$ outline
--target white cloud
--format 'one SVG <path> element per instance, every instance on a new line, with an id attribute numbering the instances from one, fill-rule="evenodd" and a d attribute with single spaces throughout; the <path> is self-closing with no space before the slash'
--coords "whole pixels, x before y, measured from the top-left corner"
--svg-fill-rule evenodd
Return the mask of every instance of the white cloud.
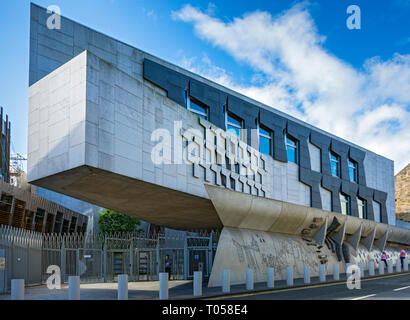
<path id="1" fill-rule="evenodd" d="M 297 4 L 288 10 L 276 16 L 260 11 L 248 13 L 229 22 L 222 21 L 189 5 L 184 6 L 181 10 L 172 12 L 173 19 L 193 24 L 197 36 L 230 54 L 236 61 L 247 64 L 253 68 L 255 75 L 251 85 L 241 85 L 225 70 L 214 65 L 206 55 L 201 59 L 184 57 L 181 62 L 184 67 L 273 107 L 288 113 L 318 127 L 387 157 L 395 161 L 395 173 L 403 168 L 410 160 L 410 55 L 395 54 L 390 60 L 382 61 L 377 56 L 367 60 L 360 70 L 326 51 L 323 45 L 326 39 L 320 35 L 310 14 L 304 4 Z"/>

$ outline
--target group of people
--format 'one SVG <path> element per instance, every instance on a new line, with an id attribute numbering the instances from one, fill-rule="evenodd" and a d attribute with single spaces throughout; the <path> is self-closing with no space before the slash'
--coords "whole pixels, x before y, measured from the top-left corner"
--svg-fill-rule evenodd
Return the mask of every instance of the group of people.
<path id="1" fill-rule="evenodd" d="M 399 257 L 400 257 L 401 265 L 402 270 L 404 266 L 404 261 L 406 257 L 406 253 L 403 247 L 402 249 L 401 247 Z M 381 262 L 382 260 L 385 264 L 387 269 L 388 263 L 387 265 L 387 260 L 389 257 L 385 251 L 383 251 L 381 257 Z"/>

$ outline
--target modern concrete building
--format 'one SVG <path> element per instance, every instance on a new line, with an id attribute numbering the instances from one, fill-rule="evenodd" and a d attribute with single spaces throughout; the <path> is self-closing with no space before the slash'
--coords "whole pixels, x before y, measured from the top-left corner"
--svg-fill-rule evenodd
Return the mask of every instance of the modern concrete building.
<path id="1" fill-rule="evenodd" d="M 245 268 L 254 268 L 256 281 L 264 280 L 266 267 L 274 265 L 277 279 L 284 278 L 286 265 L 294 266 L 295 275 L 303 274 L 303 265 L 310 265 L 314 273 L 322 262 L 331 270 L 333 263 L 367 261 L 369 257 L 377 258 L 381 250 L 396 250 L 394 246 L 410 244 L 410 231 L 395 226 L 394 173 L 392 161 L 190 72 L 63 17 L 60 29 L 49 29 L 46 24 L 49 15 L 44 8 L 31 5 L 29 102 L 28 179 L 30 183 L 103 207 L 119 211 L 152 223 L 182 230 L 222 229 L 209 285 L 219 285 L 221 269 L 231 268 L 233 284 L 243 281 Z"/>
<path id="2" fill-rule="evenodd" d="M 4 225 L 34 231 L 46 233 L 83 233 L 87 230 L 88 217 L 59 205 L 44 198 L 35 195 L 28 190 L 22 189 L 0 180 L 0 225 Z"/>

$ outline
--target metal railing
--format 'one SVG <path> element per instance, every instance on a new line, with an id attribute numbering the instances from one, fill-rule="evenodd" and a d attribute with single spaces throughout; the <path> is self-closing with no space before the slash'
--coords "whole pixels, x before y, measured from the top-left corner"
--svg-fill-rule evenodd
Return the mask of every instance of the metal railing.
<path id="1" fill-rule="evenodd" d="M 60 268 L 62 283 L 67 282 L 69 276 L 80 276 L 81 282 L 106 282 L 117 281 L 118 274 L 128 274 L 130 281 L 157 280 L 160 272 L 165 272 L 165 261 L 167 254 L 171 262 L 171 279 L 192 279 L 194 271 L 202 271 L 205 277 L 209 276 L 216 250 L 218 234 L 214 233 L 199 236 L 182 234 L 175 236 L 166 236 L 160 235 L 148 236 L 137 233 L 120 233 L 87 235 L 81 234 L 46 234 L 0 225 L 0 260 L 2 249 L 5 253 L 4 290 L 10 289 L 10 279 L 25 279 L 26 285 L 45 283 L 50 275 L 47 271 L 49 266 L 54 265 Z M 0 290 L 2 288 L 0 279 Z"/>

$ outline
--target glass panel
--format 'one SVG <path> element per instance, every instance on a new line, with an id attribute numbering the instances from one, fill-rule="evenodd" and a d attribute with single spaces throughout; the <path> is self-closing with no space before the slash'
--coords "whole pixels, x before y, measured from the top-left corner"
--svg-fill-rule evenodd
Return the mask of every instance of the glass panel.
<path id="1" fill-rule="evenodd" d="M 228 124 L 227 127 L 227 132 L 231 134 L 236 135 L 238 137 L 240 137 L 240 129 L 236 127 L 232 126 Z"/>
<path id="2" fill-rule="evenodd" d="M 339 162 L 340 157 L 338 155 L 331 153 L 330 152 L 330 157 L 331 173 L 334 177 L 335 176 L 339 177 L 340 175 L 340 171 L 339 167 L 340 161 Z"/>
<path id="3" fill-rule="evenodd" d="M 350 160 L 348 161 L 349 173 L 350 181 L 355 182 L 357 182 L 357 163 Z"/>
<path id="4" fill-rule="evenodd" d="M 263 136 L 259 136 L 259 152 L 269 155 L 271 155 L 271 139 L 267 138 Z"/>
<path id="5" fill-rule="evenodd" d="M 357 200 L 358 204 L 359 218 L 366 219 L 367 219 L 367 208 L 366 201 L 359 198 Z"/>
<path id="6" fill-rule="evenodd" d="M 350 215 L 350 214 L 349 198 L 348 197 L 342 194 L 340 194 L 341 208 L 341 213 L 345 215 Z"/>
<path id="7" fill-rule="evenodd" d="M 190 101 L 190 109 L 193 110 L 198 111 L 204 114 L 206 114 L 206 110 L 205 108 L 200 106 L 191 100 Z"/>
<path id="8" fill-rule="evenodd" d="M 290 146 L 296 147 L 296 141 L 295 141 L 292 139 L 288 137 L 286 137 L 286 144 Z"/>
<path id="9" fill-rule="evenodd" d="M 289 146 L 287 146 L 287 158 L 288 162 L 291 162 L 296 163 L 296 149 Z"/>
<path id="10" fill-rule="evenodd" d="M 264 129 L 263 127 L 259 127 L 259 134 L 269 137 L 271 136 L 270 132 Z"/>
<path id="11" fill-rule="evenodd" d="M 240 120 L 238 120 L 235 118 L 234 118 L 228 114 L 228 124 L 230 124 L 238 127 L 241 128 L 241 124 L 242 125 Z"/>

